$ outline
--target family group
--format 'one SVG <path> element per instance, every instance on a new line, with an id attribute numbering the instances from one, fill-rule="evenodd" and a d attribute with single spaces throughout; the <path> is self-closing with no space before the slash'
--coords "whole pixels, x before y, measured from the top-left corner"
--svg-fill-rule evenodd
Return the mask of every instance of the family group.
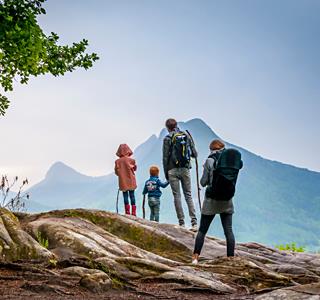
<path id="1" fill-rule="evenodd" d="M 203 166 L 203 172 L 199 183 L 206 188 L 204 200 L 201 209 L 200 227 L 198 224 L 194 202 L 192 197 L 191 174 L 190 170 L 192 159 L 197 159 L 198 153 L 193 138 L 189 132 L 180 130 L 176 119 L 168 119 L 165 124 L 168 133 L 163 140 L 162 155 L 163 168 L 166 181 L 163 181 L 159 178 L 160 168 L 154 165 L 149 168 L 150 177 L 145 183 L 143 189 L 143 197 L 148 196 L 148 203 L 150 210 L 150 220 L 159 222 L 161 189 L 170 185 L 172 191 L 177 218 L 180 226 L 185 227 L 185 217 L 182 205 L 181 196 L 181 187 L 188 209 L 189 214 L 191 221 L 191 230 L 197 232 L 192 263 L 197 264 L 199 256 L 204 243 L 205 236 L 216 214 L 219 214 L 226 238 L 227 250 L 227 256 L 234 256 L 235 240 L 232 228 L 232 218 L 234 211 L 233 200 L 238 174 L 243 165 L 240 152 L 236 149 L 226 148 L 223 141 L 216 139 L 209 141 L 209 149 L 210 153 Z M 119 179 L 119 189 L 123 194 L 125 213 L 136 216 L 137 212 L 136 207 L 135 191 L 137 187 L 135 173 L 137 169 L 136 161 L 132 158 L 133 152 L 127 144 L 121 144 L 116 154 L 119 158 L 115 161 L 115 173 Z"/>

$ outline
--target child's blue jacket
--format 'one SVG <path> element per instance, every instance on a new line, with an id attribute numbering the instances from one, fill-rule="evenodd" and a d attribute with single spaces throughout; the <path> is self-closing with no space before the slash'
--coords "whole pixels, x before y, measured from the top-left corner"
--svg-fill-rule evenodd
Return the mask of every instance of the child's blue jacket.
<path id="1" fill-rule="evenodd" d="M 159 198 L 161 197 L 162 193 L 160 189 L 160 187 L 162 188 L 166 188 L 169 184 L 169 182 L 162 182 L 159 178 L 158 176 L 151 176 L 146 182 L 144 187 L 143 194 L 144 195 L 148 194 L 148 197 Z"/>

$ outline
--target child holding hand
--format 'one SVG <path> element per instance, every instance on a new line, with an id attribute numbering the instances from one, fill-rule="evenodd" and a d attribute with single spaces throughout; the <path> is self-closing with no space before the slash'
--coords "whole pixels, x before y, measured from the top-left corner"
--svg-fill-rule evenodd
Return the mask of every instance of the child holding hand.
<path id="1" fill-rule="evenodd" d="M 144 198 L 146 194 L 147 196 L 148 194 L 148 204 L 150 208 L 150 220 L 153 221 L 159 222 L 160 204 L 160 198 L 162 194 L 160 188 L 166 188 L 169 184 L 169 182 L 162 182 L 159 178 L 159 168 L 156 166 L 151 166 L 150 169 L 150 178 L 146 181 L 143 192 Z"/>

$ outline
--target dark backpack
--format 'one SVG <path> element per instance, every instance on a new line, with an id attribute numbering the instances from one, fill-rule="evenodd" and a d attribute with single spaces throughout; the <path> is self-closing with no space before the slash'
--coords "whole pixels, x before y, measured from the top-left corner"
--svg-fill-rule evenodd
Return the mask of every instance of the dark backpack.
<path id="1" fill-rule="evenodd" d="M 171 157 L 176 167 L 188 167 L 190 163 L 191 155 L 190 143 L 188 135 L 184 132 L 182 131 L 178 131 L 180 132 L 175 132 L 171 138 Z"/>
<path id="2" fill-rule="evenodd" d="M 206 196 L 212 199 L 226 201 L 231 199 L 235 195 L 236 185 L 237 180 L 239 171 L 243 167 L 243 163 L 241 159 L 241 154 L 238 150 L 230 148 L 222 151 L 221 153 L 217 153 L 210 156 L 208 156 L 215 159 L 215 169 L 213 172 L 213 176 L 211 186 L 208 187 L 206 191 Z"/>

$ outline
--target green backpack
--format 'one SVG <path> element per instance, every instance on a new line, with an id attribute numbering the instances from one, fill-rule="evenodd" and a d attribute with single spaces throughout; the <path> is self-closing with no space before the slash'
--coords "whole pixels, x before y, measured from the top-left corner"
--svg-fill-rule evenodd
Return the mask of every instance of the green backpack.
<path id="1" fill-rule="evenodd" d="M 240 170 L 243 166 L 243 163 L 241 158 L 241 154 L 238 150 L 230 148 L 224 150 L 220 153 L 214 154 L 208 157 L 215 158 L 215 169 L 213 172 L 213 176 L 211 184 L 206 191 L 206 196 L 212 199 L 224 201 L 228 201 L 235 195 L 237 178 Z"/>

